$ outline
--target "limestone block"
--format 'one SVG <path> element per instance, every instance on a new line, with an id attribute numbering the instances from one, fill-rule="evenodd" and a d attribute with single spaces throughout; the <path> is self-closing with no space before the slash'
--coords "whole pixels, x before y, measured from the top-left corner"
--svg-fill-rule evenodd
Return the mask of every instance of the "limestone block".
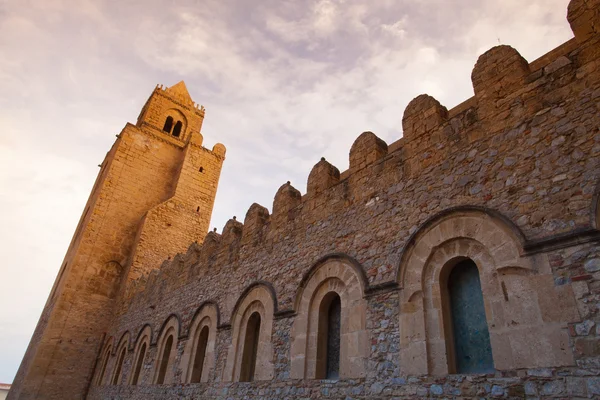
<path id="1" fill-rule="evenodd" d="M 350 150 L 349 163 L 351 170 L 361 169 L 387 155 L 388 151 L 388 146 L 384 141 L 371 132 L 363 132 L 354 142 Z"/>
<path id="2" fill-rule="evenodd" d="M 571 0 L 568 6 L 568 10 L 567 19 L 576 38 L 580 42 L 586 41 L 587 39 L 600 33 L 600 0 Z"/>
<path id="3" fill-rule="evenodd" d="M 323 158 L 312 168 L 312 169 L 309 175 L 307 185 L 307 195 L 312 196 L 317 195 L 332 186 L 338 183 L 340 179 L 340 173 L 338 169 Z"/>
<path id="4" fill-rule="evenodd" d="M 448 118 L 448 110 L 443 106 L 434 98 L 426 94 L 422 94 L 411 101 L 406 108 L 404 112 L 402 122 L 403 132 L 403 136 L 408 141 L 433 130 L 443 124 Z"/>

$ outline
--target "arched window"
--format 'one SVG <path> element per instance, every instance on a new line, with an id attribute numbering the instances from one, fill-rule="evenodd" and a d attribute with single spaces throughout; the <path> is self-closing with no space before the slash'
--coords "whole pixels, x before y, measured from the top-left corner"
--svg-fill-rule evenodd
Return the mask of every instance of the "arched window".
<path id="1" fill-rule="evenodd" d="M 106 349 L 102 360 L 100 372 L 97 379 L 96 384 L 98 385 L 102 385 L 107 366 L 110 355 L 111 350 L 111 346 L 109 345 Z"/>
<path id="2" fill-rule="evenodd" d="M 209 326 L 204 326 L 201 330 L 197 338 L 196 352 L 194 356 L 193 366 L 191 378 L 191 383 L 197 383 L 201 382 L 202 375 L 205 357 L 208 342 L 209 330 Z"/>
<path id="3" fill-rule="evenodd" d="M 256 364 L 258 344 L 259 340 L 261 320 L 260 314 L 258 312 L 254 312 L 248 320 L 244 342 L 240 377 L 240 381 L 245 382 L 254 381 L 254 376 Z"/>
<path id="4" fill-rule="evenodd" d="M 163 131 L 169 133 L 171 133 L 171 130 L 173 126 L 173 118 L 170 116 L 168 116 L 163 127 Z"/>
<path id="5" fill-rule="evenodd" d="M 135 364 L 131 382 L 132 385 L 137 385 L 139 380 L 139 378 L 145 357 L 147 348 L 146 343 L 143 343 L 139 351 Z"/>
<path id="6" fill-rule="evenodd" d="M 156 382 L 158 384 L 163 384 L 165 381 L 165 377 L 169 364 L 171 352 L 173 344 L 173 335 L 169 335 L 165 343 L 163 350 L 162 356 L 159 363 L 159 367 L 158 374 Z"/>
<path id="7" fill-rule="evenodd" d="M 127 347 L 128 346 L 124 345 L 119 354 L 117 361 L 115 372 L 112 380 L 112 384 L 114 385 L 118 385 L 121 377 L 121 373 L 124 360 L 126 353 Z"/>
<path id="8" fill-rule="evenodd" d="M 182 123 L 181 121 L 177 121 L 173 130 L 172 135 L 175 137 L 179 137 L 181 133 L 182 127 Z"/>
<path id="9" fill-rule="evenodd" d="M 472 260 L 468 259 L 458 263 L 450 272 L 447 285 L 452 327 L 453 347 L 453 357 L 449 357 L 449 364 L 454 357 L 453 365 L 449 365 L 449 370 L 458 373 L 483 373 L 495 371 L 488 328 L 486 317 L 479 273 L 477 266 Z"/>
<path id="10" fill-rule="evenodd" d="M 336 292 L 329 292 L 323 299 L 319 308 L 318 332 L 317 345 L 317 362 L 316 379 L 339 379 L 340 345 L 341 323 L 341 300 L 339 296 Z"/>

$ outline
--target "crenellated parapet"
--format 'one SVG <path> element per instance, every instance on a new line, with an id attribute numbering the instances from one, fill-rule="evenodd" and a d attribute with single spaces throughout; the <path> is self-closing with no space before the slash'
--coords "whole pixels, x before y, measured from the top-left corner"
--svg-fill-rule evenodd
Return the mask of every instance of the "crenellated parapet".
<path id="1" fill-rule="evenodd" d="M 422 94 L 414 98 L 405 108 L 402 119 L 403 137 L 389 144 L 372 132 L 364 132 L 357 137 L 349 150 L 349 168 L 342 172 L 323 157 L 314 165 L 307 177 L 307 189 L 304 195 L 288 182 L 279 187 L 274 197 L 271 215 L 267 208 L 255 203 L 250 206 L 242 224 L 234 218 L 228 221 L 220 235 L 211 231 L 200 245 L 193 243 L 183 264 L 190 271 L 188 279 L 209 275 L 225 268 L 244 268 L 245 262 L 256 254 L 268 254 L 289 243 L 298 243 L 337 217 L 352 218 L 358 212 L 376 217 L 393 206 L 385 203 L 404 191 L 412 191 L 396 205 L 393 212 L 387 210 L 390 216 L 407 213 L 406 235 L 415 227 L 416 221 L 441 204 L 466 203 L 477 201 L 484 204 L 502 196 L 502 191 L 522 190 L 511 188 L 519 168 L 520 154 L 496 159 L 500 148 L 511 150 L 517 144 L 532 147 L 531 153 L 544 151 L 535 145 L 550 145 L 553 139 L 540 139 L 541 126 L 551 118 L 557 119 L 559 136 L 570 127 L 559 106 L 569 95 L 564 87 L 576 79 L 580 80 L 579 86 L 593 86 L 598 78 L 596 61 L 588 61 L 592 42 L 598 40 L 599 0 L 573 0 L 569 7 L 569 20 L 578 41 L 590 48 L 583 52 L 571 40 L 530 64 L 512 47 L 505 45 L 493 47 L 478 58 L 471 73 L 474 96 L 449 110 L 432 96 Z M 449 189 L 453 196 L 427 202 L 424 192 Z M 349 230 L 335 232 L 332 244 L 350 234 Z M 152 283 L 149 277 L 145 285 L 142 279 L 134 285 L 136 291 Z M 516 202 L 521 211 L 527 198 L 521 195 Z M 216 145 L 212 152 L 224 155 L 225 150 Z M 537 180 L 543 173 L 532 171 Z M 373 272 L 370 278 L 376 280 L 379 273 Z M 440 176 L 430 175 L 434 168 Z M 498 201 L 498 207 L 506 206 Z"/>

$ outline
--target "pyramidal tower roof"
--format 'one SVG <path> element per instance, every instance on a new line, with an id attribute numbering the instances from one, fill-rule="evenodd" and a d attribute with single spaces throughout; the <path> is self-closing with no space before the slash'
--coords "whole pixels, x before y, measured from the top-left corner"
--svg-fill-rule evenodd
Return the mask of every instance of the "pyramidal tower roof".
<path id="1" fill-rule="evenodd" d="M 191 97 L 183 80 L 176 84 L 166 89 L 165 92 L 177 98 L 182 98 L 186 100 L 192 101 Z"/>

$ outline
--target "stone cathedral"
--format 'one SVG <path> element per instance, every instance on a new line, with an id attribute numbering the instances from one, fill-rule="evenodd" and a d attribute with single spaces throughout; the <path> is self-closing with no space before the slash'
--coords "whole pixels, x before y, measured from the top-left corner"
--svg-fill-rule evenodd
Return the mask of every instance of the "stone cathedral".
<path id="1" fill-rule="evenodd" d="M 369 131 L 358 136 L 349 152 L 349 168 L 342 172 L 323 158 L 309 172 L 305 195 L 286 182 L 276 192 L 271 210 L 253 203 L 242 220 L 230 219 L 220 233 L 208 229 L 226 149 L 222 144 L 204 148 L 201 131 L 205 109 L 192 101 L 184 83 L 154 89 L 135 123 L 126 125 L 107 154 L 11 390 L 8 399 L 308 399 L 493 398 L 600 398 L 600 0 L 571 0 L 567 18 L 575 37 L 530 64 L 512 46 L 496 46 L 479 57 L 471 73 L 474 95 L 450 111 L 429 95 L 419 95 L 406 107 L 402 119 L 403 137 L 389 145 Z"/>

